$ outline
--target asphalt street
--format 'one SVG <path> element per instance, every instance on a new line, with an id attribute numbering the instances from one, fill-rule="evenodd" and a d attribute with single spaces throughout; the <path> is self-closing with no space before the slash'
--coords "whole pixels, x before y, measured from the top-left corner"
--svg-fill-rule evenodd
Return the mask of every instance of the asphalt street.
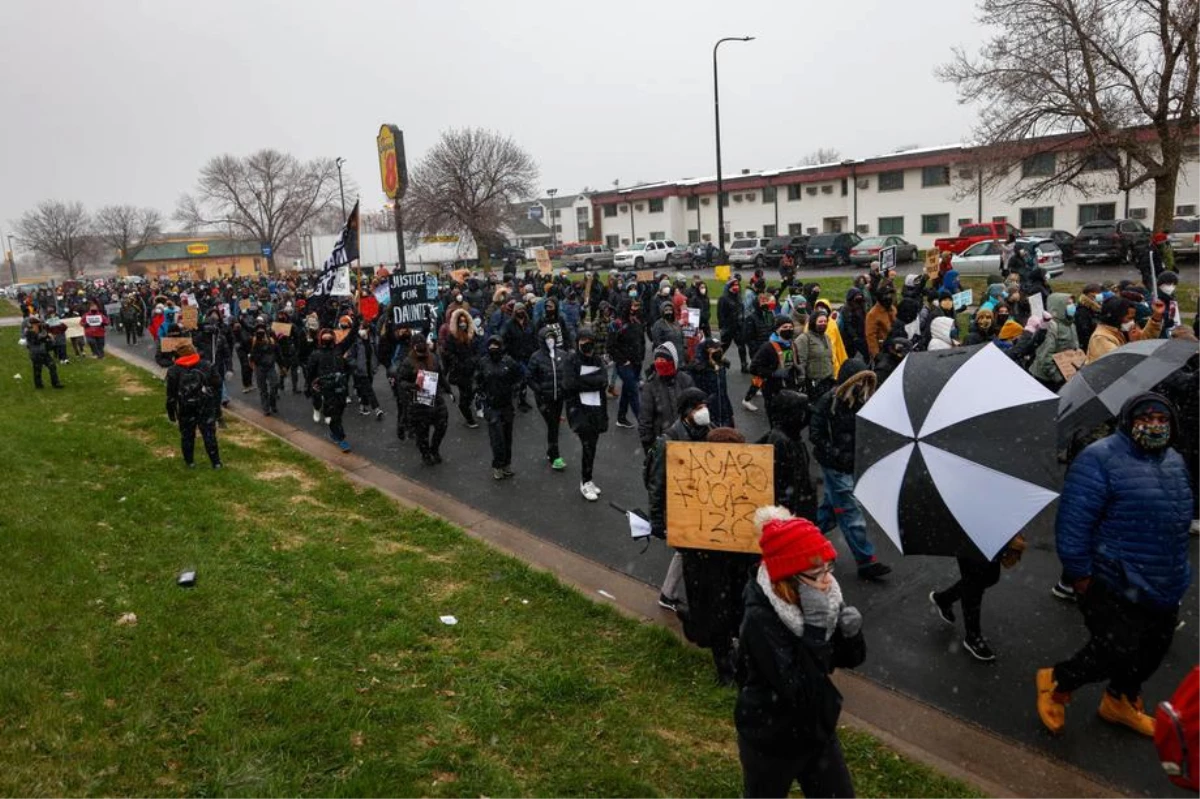
<path id="1" fill-rule="evenodd" d="M 1067 762 L 1134 794 L 1171 795 L 1175 790 L 1162 775 L 1151 741 L 1097 719 L 1101 685 L 1079 690 L 1069 708 L 1066 734 L 1056 740 L 1043 731 L 1035 711 L 1034 670 L 1069 656 L 1087 639 L 1077 608 L 1052 597 L 1049 590 L 1060 573 L 1053 547 L 1054 504 L 1036 518 L 1028 534 L 1032 546 L 1016 569 L 1005 571 L 999 584 L 985 596 L 983 628 L 999 658 L 992 664 L 977 663 L 960 646 L 961 630 L 948 627 L 933 613 L 926 595 L 957 580 L 956 564 L 949 558 L 902 557 L 880 531 L 872 532 L 880 557 L 895 569 L 884 584 L 860 582 L 848 566 L 838 573 L 847 599 L 864 613 L 870 655 L 860 672 L 884 685 Z M 347 408 L 346 427 L 355 452 L 386 468 L 426 484 L 505 521 L 650 584 L 659 585 L 671 553 L 659 540 L 632 542 L 624 515 L 609 507 L 610 500 L 626 508 L 646 507 L 646 494 L 641 481 L 642 454 L 635 430 L 615 428 L 615 408 L 610 407 L 610 431 L 601 438 L 594 480 L 604 492 L 600 502 L 585 502 L 579 491 L 579 443 L 564 424 L 561 440 L 567 471 L 558 474 L 547 467 L 544 426 L 538 412 L 517 413 L 513 466 L 517 476 L 501 482 L 492 480 L 486 426 L 468 430 L 453 407 L 441 466 L 423 466 L 414 443 L 395 437 L 395 404 L 381 369 L 373 384 L 388 417 L 381 421 L 358 415 L 356 403 Z M 1194 579 L 1180 616 L 1184 622 L 1162 667 L 1145 688 L 1148 707 L 1168 697 L 1187 670 L 1196 663 L 1198 647 L 1197 589 Z M 748 383 L 734 367 L 730 387 L 739 426 L 751 442 L 766 431 L 764 414 L 746 412 L 737 404 Z M 280 414 L 295 426 L 319 429 L 311 420 L 311 405 L 302 395 L 283 394 Z M 234 405 L 258 406 L 258 392 L 242 394 L 235 378 L 231 387 Z M 854 563 L 839 533 L 832 534 L 843 564 Z M 144 357 L 153 353 L 147 338 L 135 350 Z M 1198 563 L 1195 538 L 1189 551 L 1194 574 Z M 977 497 L 979 502 L 1004 503 L 1003 495 Z M 113 333 L 109 345 L 125 348 L 123 336 Z"/>

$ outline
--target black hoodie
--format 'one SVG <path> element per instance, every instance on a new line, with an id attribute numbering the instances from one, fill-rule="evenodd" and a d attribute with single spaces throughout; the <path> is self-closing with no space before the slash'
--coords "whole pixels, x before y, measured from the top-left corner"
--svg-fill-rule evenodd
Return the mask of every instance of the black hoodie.
<path id="1" fill-rule="evenodd" d="M 850 358 L 842 366 L 837 379 L 836 388 L 822 396 L 815 405 L 810 428 L 810 440 L 814 448 L 814 455 L 822 467 L 843 473 L 853 473 L 855 460 L 855 440 L 856 415 L 862 406 L 862 396 L 857 390 L 861 388 L 867 395 L 874 390 L 877 380 L 875 374 L 868 369 L 863 361 L 857 358 Z"/>

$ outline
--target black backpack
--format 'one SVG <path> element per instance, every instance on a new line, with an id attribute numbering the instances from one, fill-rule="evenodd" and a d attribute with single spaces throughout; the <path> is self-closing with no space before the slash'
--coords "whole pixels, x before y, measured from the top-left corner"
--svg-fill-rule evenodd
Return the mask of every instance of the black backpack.
<path id="1" fill-rule="evenodd" d="M 179 380 L 178 393 L 178 403 L 181 413 L 191 416 L 196 416 L 209 407 L 212 393 L 205 370 L 199 367 L 183 369 Z"/>

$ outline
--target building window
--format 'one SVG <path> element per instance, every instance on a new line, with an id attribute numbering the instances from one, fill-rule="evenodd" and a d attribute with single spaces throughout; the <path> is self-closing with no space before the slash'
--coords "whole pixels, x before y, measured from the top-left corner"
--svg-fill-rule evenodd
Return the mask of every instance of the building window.
<path id="1" fill-rule="evenodd" d="M 948 166 L 933 166 L 922 168 L 922 187 L 933 187 L 950 185 L 950 170 Z"/>
<path id="2" fill-rule="evenodd" d="M 848 178 L 842 178 L 840 182 L 841 196 L 848 196 Z"/>
<path id="3" fill-rule="evenodd" d="M 775 203 L 777 200 L 777 189 L 774 187 L 764 187 L 762 190 L 762 203 Z"/>
<path id="4" fill-rule="evenodd" d="M 553 219 L 560 219 L 562 216 L 562 209 L 553 209 Z"/>
<path id="5" fill-rule="evenodd" d="M 745 237 L 744 232 L 740 231 L 737 231 L 733 233 L 733 238 L 738 239 L 744 238 Z"/>
<path id="6" fill-rule="evenodd" d="M 818 187 L 814 186 L 810 186 L 806 188 L 807 194 L 811 196 L 816 196 L 818 193 Z"/>
<path id="7" fill-rule="evenodd" d="M 796 222 L 798 223 L 788 223 L 788 234 L 792 236 L 802 235 L 804 231 L 802 223 Z"/>
<path id="8" fill-rule="evenodd" d="M 661 213 L 664 209 L 664 200 L 661 198 L 652 198 L 648 200 L 648 209 L 649 213 Z"/>
<path id="9" fill-rule="evenodd" d="M 686 209 L 690 211 L 698 210 L 699 206 L 699 196 L 690 196 L 686 198 Z"/>
<path id="10" fill-rule="evenodd" d="M 604 204 L 603 207 L 603 213 L 606 218 L 617 217 L 617 204 Z"/>
<path id="11" fill-rule="evenodd" d="M 1177 205 L 1175 213 L 1176 216 L 1193 216 L 1197 215 L 1197 205 L 1193 204 L 1186 205 Z"/>
<path id="12" fill-rule="evenodd" d="M 606 235 L 605 240 L 605 244 L 610 248 L 615 249 L 620 246 L 620 237 L 616 234 L 612 234 L 610 235 Z"/>
<path id="13" fill-rule="evenodd" d="M 1022 178 L 1039 177 L 1048 177 L 1054 175 L 1056 168 L 1056 153 L 1038 153 L 1024 159 L 1022 163 Z"/>
<path id="14" fill-rule="evenodd" d="M 753 230 L 746 230 L 746 238 L 757 238 L 757 231 Z"/>
<path id="15" fill-rule="evenodd" d="M 733 195 L 733 201 L 736 203 L 741 203 L 743 200 L 743 195 L 739 193 Z"/>
<path id="16" fill-rule="evenodd" d="M 651 241 L 665 240 L 666 236 L 664 231 L 651 231 L 649 235 Z"/>
<path id="17" fill-rule="evenodd" d="M 1136 220 L 1145 220 L 1147 217 L 1147 209 L 1143 206 L 1138 208 L 1129 208 L 1129 218 Z"/>
<path id="18" fill-rule="evenodd" d="M 878 219 L 878 227 L 879 235 L 883 236 L 890 235 L 904 235 L 904 216 L 896 216 L 894 217 L 882 217 Z"/>
<path id="19" fill-rule="evenodd" d="M 1105 152 L 1095 152 L 1084 157 L 1080 166 L 1081 171 L 1094 171 L 1115 170 L 1119 168 L 1119 160 L 1115 155 Z"/>
<path id="20" fill-rule="evenodd" d="M 1025 229 L 1052 228 L 1054 224 L 1054 206 L 1043 206 L 1045 207 L 1024 208 L 1020 209 L 1020 227 Z"/>
<path id="21" fill-rule="evenodd" d="M 1108 221 L 1115 220 L 1116 203 L 1096 203 L 1094 204 L 1081 204 L 1078 208 L 1078 221 L 1080 226 L 1093 221 Z"/>
<path id="22" fill-rule="evenodd" d="M 687 232 L 687 240 L 689 244 L 696 243 L 700 242 L 700 231 L 696 229 L 689 229 Z"/>
<path id="23" fill-rule="evenodd" d="M 720 203 L 722 207 L 728 207 L 730 203 L 729 192 L 721 192 Z"/>
<path id="24" fill-rule="evenodd" d="M 922 215 L 921 230 L 922 234 L 944 234 L 949 232 L 949 225 L 950 215 L 948 214 L 932 214 Z"/>
<path id="25" fill-rule="evenodd" d="M 973 223 L 973 218 L 959 218 L 957 221 L 957 226 L 960 228 Z"/>
<path id="26" fill-rule="evenodd" d="M 880 173 L 878 177 L 878 189 L 880 192 L 904 190 L 904 174 L 903 169 Z"/>
<path id="27" fill-rule="evenodd" d="M 777 226 L 772 224 L 764 225 L 763 232 L 763 237 L 775 237 L 777 234 Z"/>
<path id="28" fill-rule="evenodd" d="M 555 224 L 554 227 L 554 232 L 560 234 L 563 232 L 563 226 L 560 224 Z"/>
<path id="29" fill-rule="evenodd" d="M 831 184 L 827 184 L 820 187 L 823 194 L 833 194 L 833 187 Z"/>
<path id="30" fill-rule="evenodd" d="M 797 201 L 801 199 L 802 193 L 802 186 L 798 184 L 787 185 L 787 201 Z"/>

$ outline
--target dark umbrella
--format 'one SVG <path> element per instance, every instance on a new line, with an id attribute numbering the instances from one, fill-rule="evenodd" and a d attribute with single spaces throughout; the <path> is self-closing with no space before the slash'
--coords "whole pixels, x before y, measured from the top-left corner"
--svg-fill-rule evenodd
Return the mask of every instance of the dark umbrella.
<path id="1" fill-rule="evenodd" d="M 910 354 L 858 414 L 856 429 L 856 497 L 868 514 L 904 554 L 956 555 L 971 543 L 989 560 L 1056 498 L 1059 479 L 1054 444 L 1056 397 L 991 344 L 937 351 Z"/>
<path id="2" fill-rule="evenodd" d="M 1134 342 L 1115 349 L 1082 368 L 1059 390 L 1058 427 L 1058 445 L 1065 448 L 1077 435 L 1085 434 L 1118 415 L 1123 404 L 1133 396 L 1150 390 L 1164 379 L 1183 367 L 1199 351 L 1196 342 L 1182 339 L 1154 339 Z"/>

